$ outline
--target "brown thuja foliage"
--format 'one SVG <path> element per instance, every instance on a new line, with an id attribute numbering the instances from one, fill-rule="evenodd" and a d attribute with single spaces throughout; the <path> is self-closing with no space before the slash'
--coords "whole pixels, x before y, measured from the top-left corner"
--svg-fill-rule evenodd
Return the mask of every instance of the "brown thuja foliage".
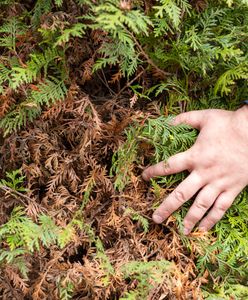
<path id="1" fill-rule="evenodd" d="M 149 295 L 149 299 L 161 299 L 161 296 L 170 299 L 201 299 L 200 286 L 206 282 L 208 274 L 198 277 L 194 261 L 194 250 L 189 257 L 176 228 L 174 217 L 168 219 L 167 224 L 157 226 L 151 222 L 152 204 L 156 199 L 148 186 L 140 177 L 141 166 L 134 166 L 133 175 L 130 183 L 123 192 L 117 193 L 114 188 L 114 179 L 109 177 L 112 155 L 124 141 L 123 130 L 133 122 L 143 123 L 150 113 L 138 110 L 134 111 L 129 108 L 129 100 L 122 99 L 114 100 L 105 100 L 104 104 L 93 101 L 79 90 L 78 86 L 72 85 L 65 102 L 50 108 L 43 113 L 40 119 L 26 129 L 5 139 L 0 149 L 2 174 L 11 169 L 21 168 L 26 180 L 26 193 L 17 195 L 1 190 L 2 200 L 0 204 L 1 215 L 6 217 L 0 221 L 6 223 L 8 214 L 16 205 L 23 205 L 26 215 L 35 221 L 41 213 L 49 215 L 59 228 L 64 228 L 67 239 L 63 247 L 53 244 L 49 247 L 41 244 L 38 252 L 27 252 L 22 258 L 25 262 L 27 270 L 25 279 L 20 270 L 7 262 L 1 268 L 0 286 L 3 299 L 28 298 L 39 299 L 112 299 L 131 297 L 132 291 L 137 299 L 144 297 L 142 293 Z M 70 225 L 77 219 L 84 224 L 74 228 Z M 142 264 L 129 267 L 134 261 L 143 263 L 146 268 L 144 272 L 141 268 Z M 146 274 L 150 274 L 148 279 L 144 280 Z"/>

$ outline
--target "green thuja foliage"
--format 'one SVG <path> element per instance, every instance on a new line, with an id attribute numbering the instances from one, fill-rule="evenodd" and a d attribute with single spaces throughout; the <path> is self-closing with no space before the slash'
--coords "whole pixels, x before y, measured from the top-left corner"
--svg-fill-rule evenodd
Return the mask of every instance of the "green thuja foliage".
<path id="1" fill-rule="evenodd" d="M 25 192 L 28 190 L 23 186 L 24 184 L 25 176 L 22 175 L 22 171 L 19 169 L 18 169 L 11 172 L 7 172 L 6 174 L 6 178 L 1 180 L 0 181 L 0 187 L 5 188 L 7 188 L 6 187 L 18 192 Z"/>
<path id="2" fill-rule="evenodd" d="M 90 242 L 95 245 L 96 251 L 96 256 L 97 258 L 100 262 L 100 267 L 104 272 L 104 277 L 102 280 L 105 285 L 108 285 L 110 282 L 110 278 L 114 273 L 114 268 L 111 263 L 107 255 L 106 255 L 104 247 L 102 242 L 100 238 L 97 236 L 92 228 L 89 224 L 85 224 L 85 226 L 84 228 L 85 232 L 89 238 Z"/>
<path id="3" fill-rule="evenodd" d="M 45 80 L 45 82 L 37 85 L 37 90 L 28 91 L 27 94 L 29 95 L 26 100 L 21 103 L 18 107 L 11 111 L 0 121 L 0 125 L 5 129 L 5 135 L 13 131 L 21 128 L 21 126 L 26 125 L 27 121 L 32 121 L 40 114 L 42 105 L 49 105 L 59 100 L 64 100 L 67 90 L 63 80 L 52 77 Z"/>
<path id="4" fill-rule="evenodd" d="M 38 217 L 38 223 L 34 222 L 31 218 L 27 216 L 23 207 L 18 206 L 13 209 L 8 222 L 0 226 L 0 243 L 4 243 L 5 247 L 0 250 L 0 265 L 7 264 L 15 265 L 19 270 L 24 278 L 27 278 L 28 270 L 29 272 L 25 259 L 25 255 L 39 251 L 41 247 L 49 248 L 56 245 L 61 249 L 65 248 L 69 243 L 73 241 L 76 235 L 76 231 L 84 231 L 87 235 L 91 244 L 93 245 L 96 250 L 96 257 L 99 262 L 104 276 L 102 280 L 105 285 L 109 285 L 110 276 L 114 275 L 114 270 L 107 255 L 100 239 L 95 234 L 91 226 L 83 221 L 80 211 L 77 212 L 74 217 L 67 226 L 63 228 L 56 225 L 53 219 L 49 216 L 41 213 Z M 71 299 L 71 295 L 73 291 L 73 285 L 70 281 L 64 285 L 58 284 L 58 288 L 61 299 Z"/>
<path id="5" fill-rule="evenodd" d="M 216 287 L 216 293 L 214 293 L 204 292 L 204 299 L 211 300 L 227 300 L 231 299 L 238 300 L 243 300 L 247 299 L 248 295 L 248 287 L 243 285 L 237 284 L 223 284 L 223 285 Z"/>
<path id="6" fill-rule="evenodd" d="M 132 128 L 126 132 L 127 138 L 127 142 L 119 149 L 117 153 L 115 153 L 112 159 L 112 162 L 111 175 L 115 174 L 119 174 L 115 177 L 114 187 L 119 190 L 123 190 L 124 188 L 130 180 L 131 170 L 129 167 L 131 168 L 133 161 L 136 159 L 137 155 L 137 130 L 134 128 Z"/>
<path id="7" fill-rule="evenodd" d="M 27 216 L 23 207 L 18 206 L 13 209 L 8 222 L 0 226 L 0 242 L 4 242 L 8 249 L 0 249 L 0 263 L 6 262 L 11 263 L 15 261 L 14 259 L 25 253 L 31 253 L 35 251 L 39 251 L 41 246 L 48 248 L 52 245 L 56 245 L 62 249 L 72 241 L 76 234 L 76 230 L 83 230 L 88 235 L 90 242 L 95 244 L 97 255 L 102 264 L 102 268 L 106 271 L 106 276 L 114 272 L 105 252 L 101 240 L 95 236 L 93 229 L 80 218 L 78 218 L 79 212 L 76 213 L 74 217 L 67 226 L 63 228 L 56 225 L 53 219 L 49 216 L 41 213 L 38 217 L 38 223 L 34 222 L 31 218 Z"/>
<path id="8" fill-rule="evenodd" d="M 65 98 L 70 84 L 78 80 L 70 77 L 70 56 L 68 50 L 76 39 L 79 44 L 89 43 L 88 49 L 95 45 L 92 57 L 94 61 L 93 71 L 106 68 L 109 73 L 117 72 L 127 79 L 138 76 L 141 69 L 146 72 L 148 80 L 137 95 L 143 97 L 163 96 L 171 113 L 178 112 L 178 101 L 187 102 L 189 107 L 204 106 L 209 107 L 214 106 L 222 107 L 222 103 L 228 103 L 228 108 L 236 108 L 239 102 L 248 97 L 247 79 L 248 17 L 248 5 L 246 0 L 227 0 L 209 1 L 199 4 L 186 0 L 161 0 L 152 5 L 145 6 L 142 1 L 122 1 L 118 0 L 102 1 L 74 1 L 74 11 L 79 12 L 70 19 L 65 1 L 51 1 L 37 0 L 32 4 L 23 5 L 21 15 L 10 19 L 0 25 L 0 94 L 5 95 L 11 91 L 16 95 L 17 101 L 11 105 L 0 122 L 0 126 L 7 134 L 19 129 L 29 121 L 33 121 L 41 113 L 43 108 Z M 0 5 L 3 10 L 14 1 L 2 1 Z M 92 33 L 97 33 L 98 41 L 88 41 Z M 29 46 L 30 35 L 34 39 Z"/>
<path id="9" fill-rule="evenodd" d="M 66 281 L 68 282 L 63 283 L 63 280 L 61 280 L 58 282 L 59 298 L 61 300 L 68 300 L 72 299 L 73 292 L 74 290 L 74 286 L 72 282 L 70 281 Z"/>
<path id="10" fill-rule="evenodd" d="M 2 37 L 0 39 L 0 47 L 4 47 L 15 52 L 16 52 L 16 45 L 17 39 L 16 41 L 16 36 L 25 34 L 25 33 L 27 29 L 26 25 L 16 18 L 14 17 L 15 18 L 11 18 L 7 23 L 3 24 L 4 25 L 0 27 L 0 33 Z"/>
<path id="11" fill-rule="evenodd" d="M 171 123 L 173 118 L 161 116 L 156 119 L 148 119 L 146 123 L 142 126 L 139 125 L 133 126 L 128 130 L 126 132 L 127 139 L 123 146 L 114 154 L 111 175 L 116 174 L 115 179 L 115 188 L 122 191 L 124 188 L 130 181 L 134 162 L 138 162 L 139 144 L 142 142 L 146 143 L 154 147 L 154 162 L 165 161 L 172 155 L 186 150 L 193 145 L 197 135 L 197 131 L 186 125 L 172 126 Z M 184 178 L 180 174 L 175 176 L 169 176 L 165 178 L 161 178 L 160 182 L 166 183 L 168 187 Z"/>
<path id="12" fill-rule="evenodd" d="M 149 221 L 144 217 L 137 212 L 131 208 L 127 208 L 125 211 L 124 216 L 128 215 L 129 216 L 130 216 L 133 221 L 138 221 L 141 225 L 144 232 L 145 233 L 147 233 L 149 230 Z"/>
<path id="13" fill-rule="evenodd" d="M 94 70 L 104 67 L 108 64 L 115 65 L 119 65 L 123 75 L 132 76 L 137 69 L 138 64 L 142 61 L 139 58 L 139 53 L 136 48 L 139 46 L 135 40 L 134 35 L 142 35 L 149 36 L 149 26 L 153 26 L 151 19 L 147 16 L 142 11 L 137 9 L 128 11 L 122 10 L 118 7 L 118 1 L 109 1 L 93 8 L 94 16 L 92 19 L 94 23 L 93 28 L 101 28 L 110 34 L 111 42 L 106 42 L 101 46 L 100 52 L 103 56 L 103 58 L 99 59 L 95 65 Z"/>
<path id="14" fill-rule="evenodd" d="M 160 261 L 140 262 L 136 261 L 130 262 L 126 264 L 126 265 L 122 267 L 122 271 L 124 278 L 128 279 L 137 280 L 138 283 L 136 288 L 133 290 L 125 293 L 121 299 L 122 300 L 126 299 L 131 300 L 147 299 L 151 290 L 158 284 L 163 282 L 165 276 L 169 277 L 172 272 L 173 268 L 171 263 L 165 260 Z"/>
<path id="15" fill-rule="evenodd" d="M 48 247 L 54 244 L 56 244 L 61 248 L 68 244 L 73 238 L 76 228 L 82 229 L 82 222 L 76 220 L 72 220 L 65 228 L 61 228 L 56 225 L 51 217 L 47 215 L 43 214 L 39 215 L 38 220 L 38 224 L 34 222 L 31 218 L 27 216 L 24 209 L 20 206 L 16 206 L 13 210 L 8 221 L 0 227 L 0 239 L 5 242 L 8 247 L 10 252 L 12 251 L 16 251 L 16 249 L 22 250 L 22 249 L 28 252 L 32 252 L 40 249 L 41 245 L 45 247 Z"/>

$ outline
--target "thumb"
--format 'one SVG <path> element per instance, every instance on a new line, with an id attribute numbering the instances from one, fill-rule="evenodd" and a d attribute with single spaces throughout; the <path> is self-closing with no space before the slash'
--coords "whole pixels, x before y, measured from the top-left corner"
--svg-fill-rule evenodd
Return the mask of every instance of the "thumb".
<path id="1" fill-rule="evenodd" d="M 175 118 L 172 123 L 172 125 L 186 124 L 192 126 L 192 127 L 197 129 L 201 129 L 206 118 L 207 112 L 206 110 L 200 110 L 198 111 L 193 111 L 182 113 L 175 117 Z"/>

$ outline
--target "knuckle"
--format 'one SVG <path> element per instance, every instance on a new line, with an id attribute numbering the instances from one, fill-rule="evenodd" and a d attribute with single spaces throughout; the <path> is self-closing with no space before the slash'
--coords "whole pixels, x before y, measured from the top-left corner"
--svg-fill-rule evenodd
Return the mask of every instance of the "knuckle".
<path id="1" fill-rule="evenodd" d="M 175 123 L 178 124 L 185 123 L 186 122 L 188 118 L 187 119 L 187 114 L 186 113 L 182 113 L 178 115 L 177 115 L 175 119 Z"/>
<path id="2" fill-rule="evenodd" d="M 194 170 L 195 168 L 196 163 L 194 159 L 194 157 L 190 148 L 189 150 L 185 151 L 185 156 L 184 160 L 185 164 L 186 165 L 188 170 Z"/>
<path id="3" fill-rule="evenodd" d="M 212 153 L 214 152 L 210 153 L 211 154 L 207 155 L 205 162 L 205 165 L 208 167 L 216 166 L 216 164 L 219 160 L 217 153 Z"/>
<path id="4" fill-rule="evenodd" d="M 184 220 L 184 225 L 188 227 L 192 227 L 196 224 L 199 219 L 198 215 L 193 212 L 189 212 L 191 213 L 188 213 L 188 216 L 187 214 Z"/>
<path id="5" fill-rule="evenodd" d="M 196 208 L 201 209 L 199 210 L 204 210 L 204 211 L 208 209 L 209 208 L 209 204 L 206 202 L 204 202 L 200 200 L 196 200 L 195 203 Z"/>
<path id="6" fill-rule="evenodd" d="M 164 161 L 162 165 L 163 171 L 165 173 L 167 173 L 171 167 L 171 158 L 167 159 L 169 160 Z"/>
<path id="7" fill-rule="evenodd" d="M 184 193 L 180 190 L 175 190 L 174 192 L 174 196 L 177 202 L 181 203 L 182 205 L 186 200 Z"/>
<path id="8" fill-rule="evenodd" d="M 201 172 L 197 170 L 196 169 L 193 173 L 195 177 L 194 181 L 196 185 L 197 184 L 199 186 L 203 186 L 206 182 L 205 174 L 204 174 Z"/>
<path id="9" fill-rule="evenodd" d="M 151 177 L 149 168 L 145 170 L 144 170 L 142 174 L 143 179 L 145 180 L 149 180 L 150 178 Z"/>
<path id="10" fill-rule="evenodd" d="M 181 120 L 182 122 L 187 124 L 189 122 L 190 118 L 189 113 L 182 113 L 181 116 Z"/>
<path id="11" fill-rule="evenodd" d="M 219 219 L 213 216 L 210 217 L 206 217 L 205 222 L 205 227 L 210 228 L 212 228 L 217 222 L 218 220 Z"/>
<path id="12" fill-rule="evenodd" d="M 221 202 L 223 203 L 218 203 L 220 204 L 216 205 L 216 209 L 219 211 L 224 212 L 230 207 L 230 203 L 226 202 Z"/>
<path id="13" fill-rule="evenodd" d="M 195 166 L 193 165 L 197 164 L 199 157 L 201 157 L 200 151 L 199 151 L 198 147 L 194 147 L 194 146 L 189 150 L 187 152 L 188 158 L 188 162 L 191 166 Z"/>
<path id="14" fill-rule="evenodd" d="M 152 177 L 153 171 L 153 166 L 151 167 L 149 167 L 146 171 L 145 173 L 148 178 Z"/>
<path id="15" fill-rule="evenodd" d="M 183 225 L 188 228 L 193 228 L 196 222 L 195 220 L 192 220 L 192 217 L 190 220 L 185 218 L 183 222 Z"/>

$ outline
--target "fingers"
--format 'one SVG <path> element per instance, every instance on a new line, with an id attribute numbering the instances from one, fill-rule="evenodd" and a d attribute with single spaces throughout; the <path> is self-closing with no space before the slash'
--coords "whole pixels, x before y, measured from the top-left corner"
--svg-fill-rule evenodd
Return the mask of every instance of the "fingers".
<path id="1" fill-rule="evenodd" d="M 195 200 L 184 219 L 184 233 L 185 235 L 189 234 L 198 221 L 199 222 L 205 214 L 210 208 L 213 204 L 220 193 L 220 191 L 217 187 L 213 186 L 207 185 L 200 191 Z"/>
<path id="2" fill-rule="evenodd" d="M 174 125 L 178 125 L 183 123 L 192 126 L 193 128 L 200 129 L 201 129 L 206 118 L 206 116 L 208 112 L 205 110 L 201 110 L 197 111 L 193 111 L 182 113 L 175 117 L 172 124 Z"/>
<path id="3" fill-rule="evenodd" d="M 180 207 L 193 196 L 198 190 L 202 188 L 204 184 L 201 179 L 196 172 L 192 172 L 172 193 L 168 196 L 154 213 L 153 215 L 153 219 L 155 223 L 161 223 Z"/>
<path id="4" fill-rule="evenodd" d="M 177 173 L 188 169 L 189 167 L 188 151 L 180 153 L 179 153 L 169 158 L 167 162 L 162 161 L 154 165 L 149 167 L 143 171 L 142 175 L 143 179 L 148 181 L 149 180 L 154 177 L 161 176 L 163 176 Z"/>
<path id="5" fill-rule="evenodd" d="M 234 200 L 239 193 L 241 191 L 227 191 L 229 192 L 224 192 L 220 194 L 218 198 L 216 200 L 213 207 L 212 208 L 209 212 L 207 216 L 203 219 L 199 225 L 199 229 L 202 231 L 207 231 L 211 229 L 224 215 L 227 210 L 232 204 Z"/>

